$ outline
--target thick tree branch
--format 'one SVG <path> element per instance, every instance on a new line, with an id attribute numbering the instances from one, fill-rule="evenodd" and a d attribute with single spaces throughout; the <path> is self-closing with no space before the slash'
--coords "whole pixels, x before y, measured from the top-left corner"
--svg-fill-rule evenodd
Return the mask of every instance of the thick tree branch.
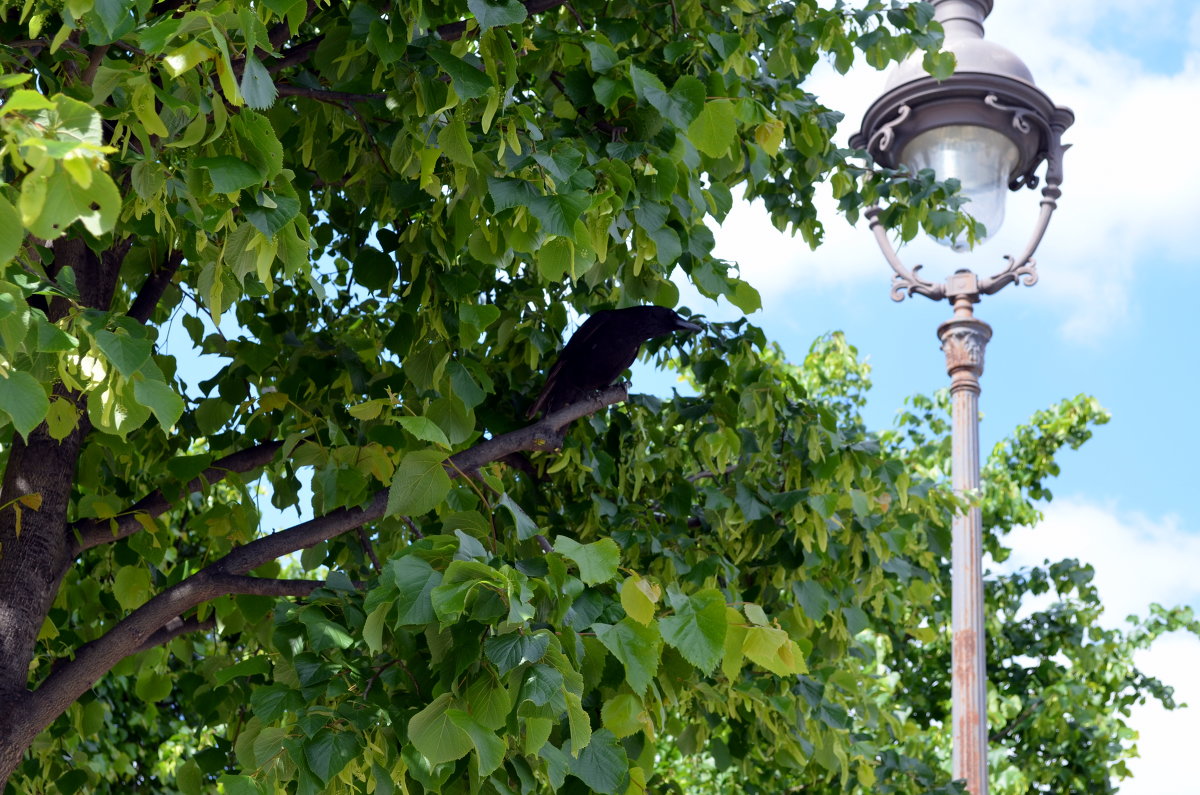
<path id="1" fill-rule="evenodd" d="M 81 81 L 90 86 L 94 79 L 99 67 L 108 51 L 110 45 L 100 45 L 92 48 L 89 57 L 89 62 L 81 76 Z"/>
<path id="2" fill-rule="evenodd" d="M 465 34 L 468 20 L 461 20 L 437 27 L 437 33 L 440 38 L 446 41 L 452 41 L 457 40 Z M 523 3 L 529 15 L 541 14 L 565 4 L 566 0 L 525 0 Z"/>
<path id="3" fill-rule="evenodd" d="M 347 103 L 362 102 L 387 98 L 385 93 L 359 94 L 322 89 L 317 89 L 283 83 L 276 84 L 278 96 L 298 96 L 332 104 L 343 105 Z"/>
<path id="4" fill-rule="evenodd" d="M 77 649 L 74 659 L 58 668 L 24 702 L 27 717 L 21 730 L 34 732 L 23 741 L 28 742 L 123 658 L 136 652 L 173 620 L 202 603 L 231 593 L 263 593 L 269 595 L 304 595 L 322 584 L 314 581 L 280 581 L 244 576 L 247 572 L 280 557 L 351 531 L 385 515 L 388 492 L 382 489 L 365 507 L 343 508 L 238 547 L 219 560 L 160 593 L 127 616 L 103 636 Z M 561 444 L 563 431 L 571 422 L 628 399 L 628 384 L 618 384 L 548 415 L 529 426 L 486 440 L 449 458 L 444 464 L 450 477 L 468 474 L 488 463 L 513 452 L 555 449 Z"/>
<path id="5" fill-rule="evenodd" d="M 147 323 L 159 301 L 182 263 L 183 255 L 181 251 L 172 251 L 163 262 L 161 267 L 149 274 L 131 305 L 127 314 L 142 324 Z"/>
<path id="6" fill-rule="evenodd" d="M 86 519 L 72 525 L 75 541 L 71 558 L 90 548 L 127 537 L 144 528 L 136 516 L 142 513 L 156 518 L 171 508 L 172 504 L 160 490 L 156 490 L 139 501 L 112 520 Z M 184 493 L 198 492 L 207 485 L 220 481 L 230 473 L 245 473 L 261 467 L 270 462 L 284 443 L 279 441 L 270 441 L 229 455 L 216 461 L 185 486 Z"/>
<path id="7" fill-rule="evenodd" d="M 194 632 L 207 631 L 215 627 L 215 619 L 208 619 L 201 621 L 194 618 L 186 620 L 176 617 L 159 630 L 150 635 L 142 645 L 137 649 L 135 653 L 146 651 L 169 642 L 177 637 Z"/>
<path id="8" fill-rule="evenodd" d="M 312 38 L 280 53 L 280 57 L 266 64 L 267 71 L 272 74 L 276 74 L 284 69 L 304 62 L 308 60 L 324 40 L 324 34 L 318 34 Z"/>
<path id="9" fill-rule="evenodd" d="M 226 593 L 274 597 L 306 597 L 318 588 L 324 586 L 326 582 L 319 580 L 262 578 L 239 575 L 219 575 L 213 579 Z"/>

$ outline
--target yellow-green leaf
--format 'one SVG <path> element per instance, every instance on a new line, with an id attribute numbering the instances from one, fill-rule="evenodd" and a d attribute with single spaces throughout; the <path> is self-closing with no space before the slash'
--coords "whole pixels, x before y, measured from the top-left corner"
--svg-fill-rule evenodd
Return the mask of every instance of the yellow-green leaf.
<path id="1" fill-rule="evenodd" d="M 620 594 L 620 601 L 628 616 L 646 626 L 653 620 L 657 603 L 661 597 L 661 588 L 638 575 L 634 574 L 626 578 L 621 585 Z"/>

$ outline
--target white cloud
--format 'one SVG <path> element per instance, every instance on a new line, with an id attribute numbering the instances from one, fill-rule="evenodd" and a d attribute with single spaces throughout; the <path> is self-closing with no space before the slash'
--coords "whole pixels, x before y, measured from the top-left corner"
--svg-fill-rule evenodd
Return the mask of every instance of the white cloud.
<path id="1" fill-rule="evenodd" d="M 1200 734 L 1200 681 L 1195 676 L 1200 667 L 1200 641 L 1194 637 L 1175 634 L 1160 639 L 1152 649 L 1134 656 L 1138 665 L 1145 673 L 1158 677 L 1175 688 L 1175 700 L 1190 707 L 1169 712 L 1153 703 L 1135 707 L 1132 711 L 1131 723 L 1139 732 L 1138 748 L 1141 756 L 1129 763 L 1133 779 L 1121 787 L 1121 795 L 1195 795 L 1197 786 L 1194 759 L 1196 739 Z"/>
<path id="2" fill-rule="evenodd" d="M 1117 625 L 1129 614 L 1145 614 L 1149 603 L 1155 602 L 1165 605 L 1190 604 L 1200 608 L 1200 580 L 1195 575 L 1200 555 L 1200 535 L 1188 533 L 1173 516 L 1155 520 L 1140 514 L 1118 512 L 1114 505 L 1098 505 L 1079 498 L 1057 498 L 1045 508 L 1045 519 L 1038 526 L 1017 528 L 1006 538 L 1014 552 L 1008 563 L 1013 566 L 1025 566 L 1074 557 L 1095 567 L 1095 583 L 1106 607 L 1106 624 Z"/>
<path id="3" fill-rule="evenodd" d="M 1095 582 L 1106 609 L 1105 624 L 1120 625 L 1127 614 L 1145 614 L 1151 601 L 1168 606 L 1187 604 L 1200 608 L 1200 582 L 1194 575 L 1200 556 L 1200 536 L 1187 533 L 1173 516 L 1154 521 L 1143 515 L 1118 512 L 1113 504 L 1099 505 L 1077 498 L 1058 499 L 1047 507 L 1044 521 L 1034 528 L 1018 528 L 1007 539 L 1014 551 L 1005 569 L 1074 557 L 1094 565 Z M 1154 702 L 1134 708 L 1130 722 L 1140 735 L 1138 746 L 1141 756 L 1129 764 L 1134 777 L 1121 786 L 1121 795 L 1194 795 L 1197 789 L 1191 756 L 1196 737 L 1200 736 L 1200 682 L 1194 674 L 1200 667 L 1200 639 L 1179 633 L 1159 639 L 1150 650 L 1137 653 L 1134 660 L 1145 673 L 1156 676 L 1175 688 L 1176 700 L 1192 707 L 1169 712 Z"/>
<path id="4" fill-rule="evenodd" d="M 1042 283 L 1026 297 L 1062 317 L 1061 333 L 1074 342 L 1098 344 L 1129 319 L 1128 292 L 1140 264 L 1189 263 L 1194 259 L 1192 208 L 1196 185 L 1200 183 L 1200 159 L 1173 153 L 1166 142 L 1200 120 L 1200 13 L 1179 7 L 1147 12 L 1145 4 L 1091 0 L 1003 0 L 988 21 L 988 37 L 1011 48 L 1026 61 L 1042 89 L 1056 101 L 1073 107 L 1077 120 L 1066 136 L 1074 146 L 1065 159 L 1064 195 L 1037 257 L 1041 269 Z M 718 234 L 717 255 L 740 262 L 746 278 L 763 292 L 767 308 L 786 305 L 791 291 L 869 282 L 885 289 L 890 274 L 864 222 L 852 229 L 834 211 L 833 199 L 819 190 L 819 204 L 828 239 L 818 252 L 773 229 L 761 207 L 738 206 Z M 992 273 L 1003 266 L 1001 255 L 1022 249 L 1038 211 L 1038 193 L 1026 190 L 1010 196 L 1006 225 L 984 248 L 963 256 L 924 241 L 906 247 L 901 254 L 908 264 L 926 262 L 932 278 L 941 278 L 959 266 Z M 848 113 L 838 136 L 842 142 L 857 128 L 861 114 L 882 90 L 884 76 L 864 67 L 844 76 L 822 69 L 805 85 L 827 104 Z M 1176 47 L 1192 47 L 1174 74 L 1156 73 L 1135 58 L 1090 40 L 1119 23 L 1147 30 L 1141 38 L 1168 37 Z M 1191 36 L 1174 34 L 1190 26 Z"/>

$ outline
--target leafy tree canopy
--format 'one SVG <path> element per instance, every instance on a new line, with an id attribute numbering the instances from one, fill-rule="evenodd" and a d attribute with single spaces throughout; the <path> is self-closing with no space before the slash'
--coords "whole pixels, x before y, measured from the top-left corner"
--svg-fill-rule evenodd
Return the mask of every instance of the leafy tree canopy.
<path id="1" fill-rule="evenodd" d="M 679 300 L 673 276 L 751 312 L 759 298 L 731 264 L 713 258 L 709 222 L 723 219 L 739 187 L 814 245 L 822 233 L 811 198 L 828 181 L 847 215 L 882 199 L 899 233 L 969 231 L 949 184 L 866 168 L 829 142 L 840 117 L 800 86 L 821 57 L 844 71 L 857 56 L 880 68 L 922 46 L 934 74 L 949 69 L 929 5 L 665 1 L 374 3 L 31 0 L 0 5 L 0 465 L 0 779 L 19 792 L 468 792 L 636 792 L 681 786 L 695 767 L 668 761 L 705 755 L 749 791 L 950 792 L 937 738 L 946 517 L 956 504 L 939 477 L 941 432 L 912 425 L 908 437 L 871 438 L 855 416 L 864 374 L 840 339 L 823 342 L 803 369 L 788 366 L 752 325 L 713 325 L 702 338 L 651 351 L 692 381 L 694 395 L 662 402 L 615 387 L 527 427 L 520 418 L 574 311 Z M 1032 481 L 1010 476 L 994 511 L 1013 522 L 1030 513 L 1059 446 L 1084 439 L 1098 412 L 1087 401 L 1065 405 L 1015 439 L 1007 455 L 1038 465 Z M 1077 693 L 1052 712 L 1046 689 L 1071 685 L 1046 659 L 996 705 L 1004 740 L 1061 737 L 1051 716 L 1079 720 Z M 997 589 L 998 601 L 1053 584 L 1094 612 L 1084 573 L 1069 566 Z M 260 525 L 259 485 L 279 509 L 298 504 L 302 477 L 311 481 L 313 520 L 273 533 Z M 1095 714 L 1160 687 L 1127 668 L 1103 680 L 1089 702 Z M 1042 767 L 1013 755 L 1018 775 L 1047 784 L 1062 764 L 1048 750 Z M 206 354 L 222 362 L 214 377 L 194 384 L 178 359 Z M 1099 754 L 1111 760 L 1127 752 L 1121 719 L 1110 718 Z M 1159 629 L 1105 639 L 1120 656 Z M 1062 637 L 1094 656 L 1095 633 Z"/>

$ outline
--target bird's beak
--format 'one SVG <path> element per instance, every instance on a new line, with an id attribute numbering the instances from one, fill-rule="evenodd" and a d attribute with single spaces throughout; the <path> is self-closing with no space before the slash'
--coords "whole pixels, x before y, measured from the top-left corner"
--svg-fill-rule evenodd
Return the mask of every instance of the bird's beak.
<path id="1" fill-rule="evenodd" d="M 676 320 L 676 329 L 696 332 L 700 331 L 704 328 L 699 324 L 683 320 L 681 317 Z"/>

